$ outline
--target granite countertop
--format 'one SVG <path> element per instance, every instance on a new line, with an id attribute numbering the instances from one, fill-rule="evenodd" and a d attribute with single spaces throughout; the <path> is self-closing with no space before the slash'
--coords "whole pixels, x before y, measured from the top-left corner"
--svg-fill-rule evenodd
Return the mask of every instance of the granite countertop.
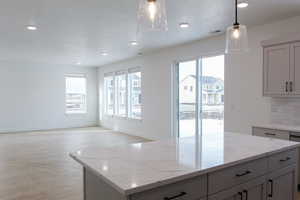
<path id="1" fill-rule="evenodd" d="M 247 161 L 260 158 L 274 153 L 294 148 L 299 147 L 299 143 L 275 139 L 251 136 L 251 135 L 232 133 L 220 133 L 203 136 L 198 138 L 173 139 L 144 143 L 140 143 L 110 148 L 89 148 L 80 150 L 69 155 L 100 178 L 123 194 L 128 195 L 143 191 L 167 184 L 193 177 Z"/>
<path id="2" fill-rule="evenodd" d="M 270 129 L 281 130 L 285 131 L 300 132 L 300 126 L 289 125 L 285 125 L 281 124 L 269 123 L 271 124 L 257 124 L 252 127 L 265 128 Z"/>

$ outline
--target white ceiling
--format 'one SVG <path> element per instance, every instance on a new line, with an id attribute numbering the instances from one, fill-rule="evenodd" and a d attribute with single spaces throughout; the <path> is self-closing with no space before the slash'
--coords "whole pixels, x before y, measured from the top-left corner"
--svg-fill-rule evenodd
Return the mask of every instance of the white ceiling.
<path id="1" fill-rule="evenodd" d="M 80 61 L 82 66 L 98 66 L 134 56 L 139 52 L 150 51 L 154 49 L 183 43 L 208 36 L 210 32 L 219 29 L 223 30 L 233 22 L 233 0 L 167 0 L 167 12 L 169 24 L 169 31 L 143 34 L 136 38 L 136 11 L 138 0 L 0 0 L 0 22 L 1 26 L 0 49 L 0 60 L 9 60 L 25 62 L 32 62 L 54 64 L 69 64 L 73 65 Z M 300 11 L 300 0 L 249 0 L 249 7 L 245 9 L 240 9 L 240 19 L 241 23 L 251 26 L 299 15 Z M 183 30 L 178 27 L 179 22 L 188 22 L 192 25 L 188 30 Z M 38 31 L 29 31 L 25 29 L 27 24 L 33 24 L 38 26 Z M 130 46 L 128 42 L 136 39 L 139 41 L 140 45 L 135 47 Z M 101 51 L 107 51 L 109 56 L 101 56 Z"/>

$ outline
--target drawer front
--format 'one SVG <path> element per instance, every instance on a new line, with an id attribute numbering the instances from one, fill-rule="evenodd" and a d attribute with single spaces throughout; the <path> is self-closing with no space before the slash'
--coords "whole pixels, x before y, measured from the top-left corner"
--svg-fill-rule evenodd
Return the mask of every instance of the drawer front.
<path id="1" fill-rule="evenodd" d="M 176 200 L 198 200 L 207 196 L 207 176 L 205 175 L 199 177 L 187 180 L 164 186 L 151 190 L 148 191 L 135 194 L 130 197 L 130 200 Z"/>
<path id="2" fill-rule="evenodd" d="M 293 150 L 292 150 L 276 154 L 269 157 L 268 160 L 269 168 L 271 171 L 286 167 L 290 165 L 295 164 L 298 160 L 298 151 L 299 150 L 295 149 Z"/>
<path id="3" fill-rule="evenodd" d="M 253 127 L 253 135 L 258 136 L 274 138 L 280 139 L 289 140 L 289 135 L 290 135 L 288 131 L 284 131 L 278 130 L 269 129 Z"/>
<path id="4" fill-rule="evenodd" d="M 249 162 L 244 164 L 238 165 L 228 168 L 214 172 L 208 175 L 208 190 L 209 194 L 213 194 L 225 189 L 245 182 L 256 177 L 263 175 L 267 173 L 268 166 L 268 162 L 266 157 L 261 159 Z"/>

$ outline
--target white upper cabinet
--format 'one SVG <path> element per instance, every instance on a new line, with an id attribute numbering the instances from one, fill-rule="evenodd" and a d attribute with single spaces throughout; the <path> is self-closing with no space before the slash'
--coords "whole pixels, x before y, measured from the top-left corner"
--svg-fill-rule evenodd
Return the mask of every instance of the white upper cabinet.
<path id="1" fill-rule="evenodd" d="M 268 95 L 272 96 L 279 95 L 286 95 L 288 92 L 288 88 L 290 72 L 289 73 L 290 59 L 290 46 L 288 45 L 277 45 L 279 46 L 274 46 L 265 48 L 264 51 L 264 95 Z"/>
<path id="2" fill-rule="evenodd" d="M 262 44 L 264 49 L 263 54 L 263 96 L 276 97 L 300 97 L 300 39 L 293 36 L 287 36 L 279 39 L 275 39 L 267 41 L 263 41 Z"/>
<path id="3" fill-rule="evenodd" d="M 290 89 L 295 96 L 300 96 L 300 42 L 295 43 L 291 44 L 291 65 L 290 76 L 291 82 Z"/>

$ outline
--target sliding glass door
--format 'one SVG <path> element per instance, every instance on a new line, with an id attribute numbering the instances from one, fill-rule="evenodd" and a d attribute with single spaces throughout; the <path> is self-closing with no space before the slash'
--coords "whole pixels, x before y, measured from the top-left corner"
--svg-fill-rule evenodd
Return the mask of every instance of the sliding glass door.
<path id="1" fill-rule="evenodd" d="M 185 137 L 208 134 L 218 134 L 223 133 L 224 127 L 224 55 L 209 57 L 203 57 L 199 59 L 185 62 L 181 62 L 176 65 L 176 102 L 177 118 L 176 129 L 179 137 Z"/>
<path id="2" fill-rule="evenodd" d="M 182 137 L 194 136 L 197 130 L 197 121 L 196 123 L 197 115 L 197 92 L 198 88 L 197 79 L 197 66 L 198 62 L 195 60 L 191 61 L 178 63 L 178 82 L 179 80 L 178 89 L 178 95 L 179 93 L 178 104 L 179 113 L 178 120 L 179 118 L 178 127 L 181 138 Z"/>

